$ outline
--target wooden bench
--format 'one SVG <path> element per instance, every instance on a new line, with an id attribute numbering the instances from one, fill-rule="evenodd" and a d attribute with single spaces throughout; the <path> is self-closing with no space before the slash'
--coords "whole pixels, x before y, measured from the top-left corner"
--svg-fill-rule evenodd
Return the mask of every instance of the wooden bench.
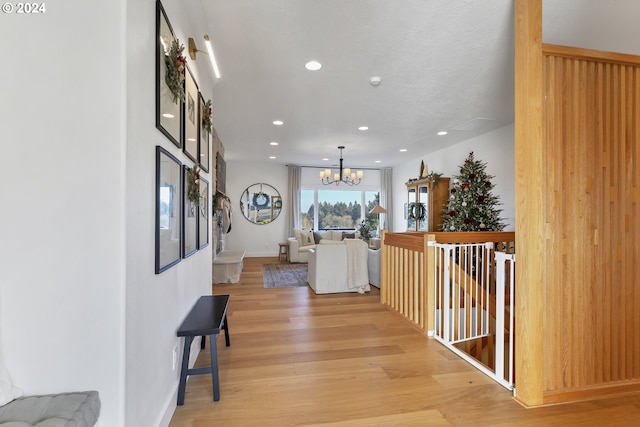
<path id="1" fill-rule="evenodd" d="M 227 318 L 227 311 L 229 295 L 215 295 L 211 296 L 201 296 L 184 320 L 177 332 L 177 336 L 184 337 L 184 346 L 177 401 L 179 406 L 184 404 L 187 375 L 212 374 L 213 401 L 219 401 L 220 397 L 216 339 L 222 328 L 225 332 L 226 347 L 230 346 Z M 202 335 L 201 348 L 205 348 L 205 339 L 208 334 L 210 338 L 210 346 L 211 366 L 207 367 L 188 369 L 191 345 L 194 337 Z"/>
<path id="2" fill-rule="evenodd" d="M 213 260 L 213 283 L 236 283 L 239 281 L 243 265 L 243 260 L 245 252 L 241 250 L 224 250 L 217 255 Z"/>

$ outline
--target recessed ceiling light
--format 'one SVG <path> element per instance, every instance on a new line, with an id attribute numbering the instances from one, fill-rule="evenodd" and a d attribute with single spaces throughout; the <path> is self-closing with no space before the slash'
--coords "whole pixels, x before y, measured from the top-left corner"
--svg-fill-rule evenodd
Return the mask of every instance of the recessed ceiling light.
<path id="1" fill-rule="evenodd" d="M 316 61 L 310 61 L 305 64 L 305 68 L 308 70 L 313 71 L 319 70 L 322 66 L 323 65 Z"/>
<path id="2" fill-rule="evenodd" d="M 407 149 L 405 148 L 398 150 L 401 152 L 407 152 Z"/>
<path id="3" fill-rule="evenodd" d="M 163 117 L 171 119 L 175 117 L 173 114 L 167 113 L 165 113 L 161 115 L 163 116 Z"/>
<path id="4" fill-rule="evenodd" d="M 321 159 L 324 161 L 328 161 L 329 159 L 330 158 L 325 158 L 327 157 Z"/>
<path id="5" fill-rule="evenodd" d="M 269 159 L 276 159 L 276 156 L 270 156 Z"/>
<path id="6" fill-rule="evenodd" d="M 381 163 L 381 160 L 375 160 L 375 163 Z"/>
<path id="7" fill-rule="evenodd" d="M 269 143 L 271 144 L 270 145 L 274 146 L 278 146 L 280 144 L 277 142 L 273 141 Z"/>
<path id="8" fill-rule="evenodd" d="M 283 121 L 279 120 L 275 120 L 271 123 L 273 123 L 273 125 L 279 126 L 283 125 Z"/>
<path id="9" fill-rule="evenodd" d="M 436 135 L 442 136 L 447 134 L 449 132 L 445 131 L 440 131 L 436 133 L 438 134 Z"/>
<path id="10" fill-rule="evenodd" d="M 360 126 L 358 129 L 358 130 L 363 131 L 370 129 L 367 127 L 369 126 Z"/>

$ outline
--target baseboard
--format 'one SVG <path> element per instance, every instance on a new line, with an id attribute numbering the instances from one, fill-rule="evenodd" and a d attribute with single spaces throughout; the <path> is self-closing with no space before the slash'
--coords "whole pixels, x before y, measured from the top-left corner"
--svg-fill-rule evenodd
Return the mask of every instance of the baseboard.
<path id="1" fill-rule="evenodd" d="M 175 412 L 176 408 L 178 386 L 177 382 L 173 388 L 172 392 L 164 404 L 160 419 L 156 425 L 156 426 L 161 427 L 168 427 L 171 421 L 172 417 Z"/>
<path id="2" fill-rule="evenodd" d="M 177 380 L 174 384 L 170 393 L 163 406 L 163 409 L 160 414 L 159 420 L 155 425 L 158 427 L 168 427 L 175 412 L 177 405 L 177 398 L 180 372 L 178 370 L 177 375 Z M 189 369 L 193 368 L 201 350 L 200 345 L 202 339 L 201 337 L 197 337 L 192 341 L 189 364 Z M 187 375 L 187 384 L 189 379 Z M 181 366 L 180 362 L 177 366 Z"/>

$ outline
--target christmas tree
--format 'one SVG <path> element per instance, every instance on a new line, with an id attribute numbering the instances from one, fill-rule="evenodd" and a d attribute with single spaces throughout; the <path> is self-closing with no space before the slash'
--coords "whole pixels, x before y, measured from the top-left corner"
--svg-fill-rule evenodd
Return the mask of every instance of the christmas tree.
<path id="1" fill-rule="evenodd" d="M 460 168 L 460 174 L 453 177 L 453 187 L 450 191 L 449 202 L 443 216 L 443 231 L 465 232 L 470 231 L 500 231 L 504 229 L 505 225 L 499 215 L 501 210 L 496 208 L 500 203 L 498 197 L 493 194 L 491 190 L 495 185 L 490 181 L 495 177 L 485 173 L 486 163 L 474 159 L 472 151 Z"/>

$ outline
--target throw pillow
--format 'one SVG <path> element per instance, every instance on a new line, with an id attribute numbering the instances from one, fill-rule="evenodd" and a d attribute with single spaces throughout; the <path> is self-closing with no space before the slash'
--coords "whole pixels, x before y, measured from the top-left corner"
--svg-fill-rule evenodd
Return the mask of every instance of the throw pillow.
<path id="1" fill-rule="evenodd" d="M 304 241 L 302 235 L 302 230 L 298 229 L 295 229 L 293 230 L 294 234 L 294 238 L 298 241 L 299 245 L 300 246 L 304 246 Z"/>
<path id="2" fill-rule="evenodd" d="M 319 232 L 315 231 L 313 233 L 314 244 L 319 244 L 321 239 L 322 239 L 322 235 Z"/>
<path id="3" fill-rule="evenodd" d="M 313 245 L 314 243 L 314 238 L 311 230 L 303 230 L 301 233 L 302 239 L 301 246 Z"/>
<path id="4" fill-rule="evenodd" d="M 355 232 L 350 233 L 346 232 L 343 232 L 342 235 L 342 239 L 355 239 Z"/>
<path id="5" fill-rule="evenodd" d="M 0 406 L 4 405 L 23 395 L 23 391 L 19 388 L 14 386 L 12 383 L 9 373 L 0 360 Z"/>

